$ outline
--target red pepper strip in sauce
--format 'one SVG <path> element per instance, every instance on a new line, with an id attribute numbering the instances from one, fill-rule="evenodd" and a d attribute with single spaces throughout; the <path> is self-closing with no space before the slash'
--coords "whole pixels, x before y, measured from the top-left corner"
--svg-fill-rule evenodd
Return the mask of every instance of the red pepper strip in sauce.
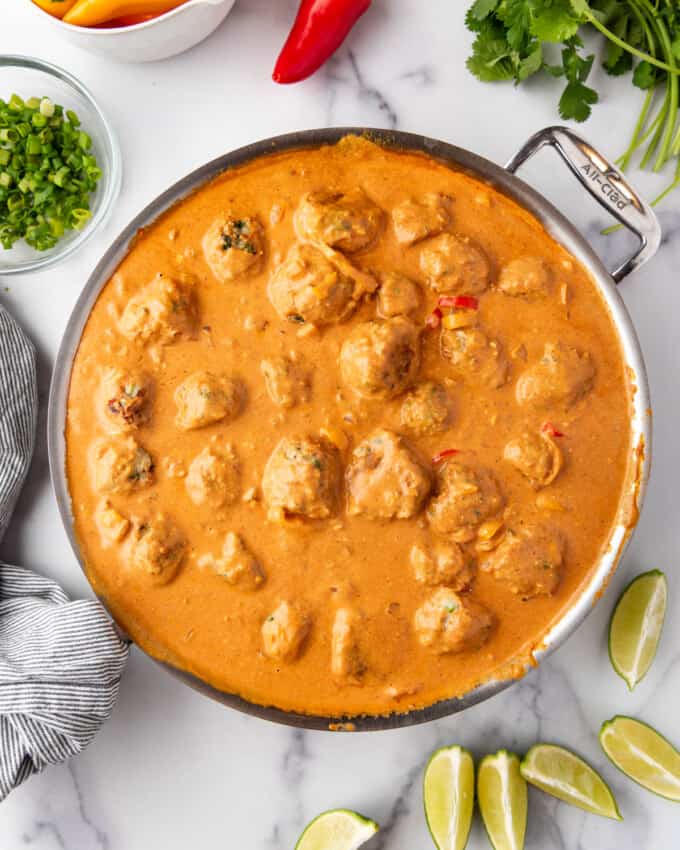
<path id="1" fill-rule="evenodd" d="M 278 58 L 272 76 L 274 81 L 281 84 L 288 84 L 300 81 L 310 76 L 323 65 L 330 56 L 339 48 L 357 20 L 370 6 L 372 0 L 302 0 L 296 19 Z"/>
<path id="2" fill-rule="evenodd" d="M 438 305 L 443 308 L 466 309 L 476 310 L 479 306 L 479 301 L 477 297 L 467 295 L 449 296 L 445 295 L 438 298 Z"/>
<path id="3" fill-rule="evenodd" d="M 563 437 L 566 435 L 564 433 L 556 429 L 553 424 L 549 422 L 546 422 L 542 425 L 541 430 L 542 432 L 552 437 Z"/>
<path id="4" fill-rule="evenodd" d="M 441 309 L 435 308 L 425 321 L 425 325 L 429 328 L 435 329 L 440 325 L 443 315 Z"/>
<path id="5" fill-rule="evenodd" d="M 442 451 L 434 455 L 432 459 L 432 464 L 436 466 L 445 460 L 459 453 L 459 449 L 451 448 Z"/>

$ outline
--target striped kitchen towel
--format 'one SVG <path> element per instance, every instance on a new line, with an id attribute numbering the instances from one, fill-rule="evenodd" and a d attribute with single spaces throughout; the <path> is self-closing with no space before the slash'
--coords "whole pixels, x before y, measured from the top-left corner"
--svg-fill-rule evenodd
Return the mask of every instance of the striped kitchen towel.
<path id="1" fill-rule="evenodd" d="M 32 774 L 80 752 L 92 739 L 113 708 L 128 652 L 128 645 L 120 639 L 102 605 L 95 601 L 70 601 L 58 584 L 29 570 L 0 562 L 0 800 Z M 31 461 L 37 415 L 37 393 L 34 349 L 12 317 L 0 305 L 0 540 L 8 524 Z"/>

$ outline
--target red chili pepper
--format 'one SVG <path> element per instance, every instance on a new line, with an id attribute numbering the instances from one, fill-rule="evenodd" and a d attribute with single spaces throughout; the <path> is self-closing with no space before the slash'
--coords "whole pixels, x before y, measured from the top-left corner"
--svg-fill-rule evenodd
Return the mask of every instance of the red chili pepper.
<path id="1" fill-rule="evenodd" d="M 300 81 L 310 76 L 324 64 L 343 42 L 357 20 L 370 6 L 372 0 L 302 0 L 293 26 L 277 60 L 272 76 L 273 80 L 278 83 L 287 84 Z"/>
<path id="2" fill-rule="evenodd" d="M 442 311 L 437 306 L 432 312 L 425 321 L 425 325 L 429 328 L 435 329 L 440 325 L 443 315 Z"/>
<path id="3" fill-rule="evenodd" d="M 556 429 L 553 424 L 549 422 L 545 422 L 541 428 L 542 432 L 552 437 L 563 437 L 566 435 L 564 433 Z"/>
<path id="4" fill-rule="evenodd" d="M 451 448 L 442 451 L 438 453 L 433 456 L 432 461 L 433 465 L 437 465 L 450 457 L 455 455 L 459 453 L 459 449 Z"/>
<path id="5" fill-rule="evenodd" d="M 477 297 L 465 295 L 450 296 L 444 295 L 446 296 L 440 296 L 438 300 L 439 307 L 446 308 L 477 310 L 479 306 L 479 301 Z"/>

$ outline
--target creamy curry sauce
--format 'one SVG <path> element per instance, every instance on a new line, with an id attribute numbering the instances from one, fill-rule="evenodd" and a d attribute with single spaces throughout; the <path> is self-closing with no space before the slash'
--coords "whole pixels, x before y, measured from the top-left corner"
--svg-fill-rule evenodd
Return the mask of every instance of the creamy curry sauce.
<path id="1" fill-rule="evenodd" d="M 337 145 L 268 156 L 221 175 L 141 232 L 94 306 L 75 358 L 68 403 L 67 468 L 76 533 L 90 579 L 125 629 L 147 651 L 251 702 L 322 715 L 401 712 L 465 692 L 493 675 L 519 669 L 551 624 L 565 611 L 608 543 L 628 469 L 631 396 L 616 332 L 606 306 L 584 269 L 521 207 L 483 182 L 417 153 L 387 151 L 363 139 L 347 138 Z"/>

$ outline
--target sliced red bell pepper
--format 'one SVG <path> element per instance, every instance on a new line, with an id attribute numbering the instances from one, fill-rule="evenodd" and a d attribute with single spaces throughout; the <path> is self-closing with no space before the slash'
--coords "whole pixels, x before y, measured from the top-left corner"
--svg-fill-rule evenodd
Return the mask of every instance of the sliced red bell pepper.
<path id="1" fill-rule="evenodd" d="M 340 46 L 358 19 L 371 6 L 371 0 L 302 0 L 293 26 L 277 60 L 272 76 L 273 80 L 278 83 L 287 84 L 300 81 L 312 75 Z"/>
<path id="2" fill-rule="evenodd" d="M 554 425 L 550 422 L 546 422 L 542 425 L 541 430 L 542 432 L 552 437 L 563 437 L 566 435 L 564 433 L 556 429 Z"/>
<path id="3" fill-rule="evenodd" d="M 476 310 L 479 306 L 479 301 L 477 297 L 466 295 L 459 295 L 453 296 L 449 295 L 439 296 L 438 303 L 439 307 L 444 308 L 465 309 Z"/>
<path id="4" fill-rule="evenodd" d="M 432 312 L 425 321 L 425 325 L 429 328 L 434 329 L 440 326 L 443 315 L 442 311 L 437 306 Z"/>
<path id="5" fill-rule="evenodd" d="M 459 450 L 454 448 L 449 448 L 438 453 L 433 456 L 432 461 L 433 465 L 437 465 L 441 463 L 445 460 L 459 453 Z"/>

